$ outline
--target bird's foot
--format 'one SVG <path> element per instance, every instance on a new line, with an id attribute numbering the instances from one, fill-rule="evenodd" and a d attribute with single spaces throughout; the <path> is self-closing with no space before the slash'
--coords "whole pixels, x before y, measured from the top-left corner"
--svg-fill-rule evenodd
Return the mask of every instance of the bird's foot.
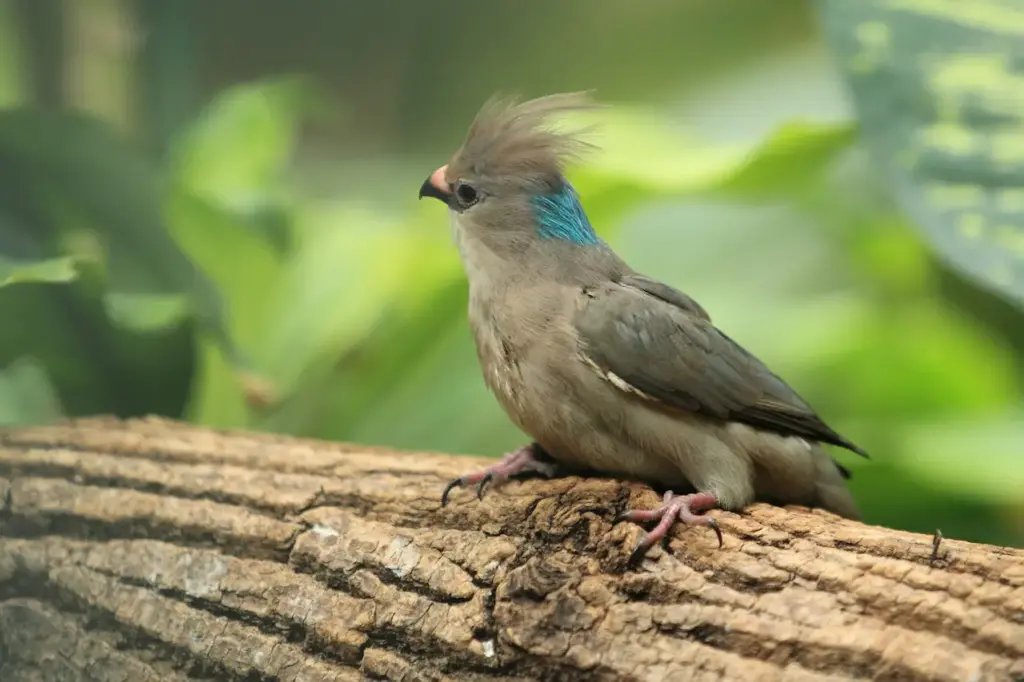
<path id="1" fill-rule="evenodd" d="M 669 490 L 664 496 L 662 505 L 654 509 L 642 509 L 627 511 L 618 516 L 616 521 L 626 520 L 637 522 L 659 520 L 658 524 L 641 538 L 630 556 L 630 565 L 634 564 L 640 560 L 652 546 L 664 538 L 676 519 L 691 525 L 705 525 L 711 527 L 717 535 L 719 547 L 723 545 L 723 534 L 714 519 L 705 515 L 698 515 L 693 512 L 717 505 L 717 498 L 711 493 L 697 493 L 680 496 L 676 496 Z"/>
<path id="2" fill-rule="evenodd" d="M 497 463 L 481 470 L 464 475 L 449 482 L 442 493 L 441 502 L 442 507 L 447 504 L 449 494 L 454 488 L 477 484 L 477 499 L 482 499 L 485 488 L 490 482 L 498 483 L 518 474 L 529 472 L 536 472 L 546 477 L 552 477 L 556 470 L 555 466 L 552 462 L 541 459 L 547 456 L 537 443 L 533 443 L 522 447 L 506 455 Z"/>

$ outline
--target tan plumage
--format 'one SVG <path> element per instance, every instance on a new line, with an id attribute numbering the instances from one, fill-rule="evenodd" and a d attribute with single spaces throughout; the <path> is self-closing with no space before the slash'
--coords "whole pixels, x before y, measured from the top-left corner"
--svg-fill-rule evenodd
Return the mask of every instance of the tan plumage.
<path id="1" fill-rule="evenodd" d="M 864 453 L 829 427 L 783 380 L 714 326 L 706 310 L 681 291 L 635 272 L 593 233 L 564 175 L 566 165 L 589 148 L 577 133 L 553 129 L 551 118 L 558 113 L 596 106 L 584 94 L 576 93 L 523 102 L 495 98 L 478 114 L 457 154 L 425 183 L 421 193 L 446 201 L 470 286 L 469 317 L 485 381 L 514 422 L 537 443 L 492 468 L 456 480 L 463 484 L 531 469 L 550 473 L 542 454 L 568 469 L 594 469 L 702 493 L 672 500 L 656 512 L 633 512 L 632 519 L 664 518 L 648 540 L 665 531 L 675 516 L 689 523 L 715 524 L 690 512 L 713 503 L 737 511 L 756 499 L 823 507 L 853 519 L 860 515 L 843 479 L 849 474 L 820 447 L 822 441 Z"/>

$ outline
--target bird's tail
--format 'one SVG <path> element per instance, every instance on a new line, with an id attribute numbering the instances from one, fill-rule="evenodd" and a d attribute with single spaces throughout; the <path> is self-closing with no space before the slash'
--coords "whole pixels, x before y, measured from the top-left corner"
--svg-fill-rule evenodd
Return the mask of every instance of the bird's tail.
<path id="1" fill-rule="evenodd" d="M 849 519 L 860 520 L 861 516 L 859 509 L 845 481 L 849 476 L 845 469 L 831 458 L 828 454 L 821 451 L 817 461 L 817 478 L 816 482 L 817 506 Z"/>

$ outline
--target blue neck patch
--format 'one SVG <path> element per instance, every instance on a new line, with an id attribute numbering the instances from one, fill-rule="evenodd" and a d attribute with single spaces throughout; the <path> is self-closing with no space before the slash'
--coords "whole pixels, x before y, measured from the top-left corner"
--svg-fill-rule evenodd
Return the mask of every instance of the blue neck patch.
<path id="1" fill-rule="evenodd" d="M 535 195 L 531 199 L 537 224 L 537 233 L 543 239 L 554 239 L 566 241 L 581 246 L 595 245 L 602 242 L 593 229 L 588 219 L 575 191 L 570 185 L 567 184 L 557 192 Z"/>

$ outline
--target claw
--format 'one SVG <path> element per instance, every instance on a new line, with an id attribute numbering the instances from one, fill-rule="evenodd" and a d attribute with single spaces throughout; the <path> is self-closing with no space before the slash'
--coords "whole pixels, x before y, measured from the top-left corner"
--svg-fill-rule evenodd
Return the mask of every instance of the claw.
<path id="1" fill-rule="evenodd" d="M 478 500 L 482 500 L 485 488 L 489 483 L 493 480 L 494 476 L 492 472 L 487 472 L 483 477 L 477 485 L 477 496 Z"/>
<path id="2" fill-rule="evenodd" d="M 718 541 L 718 547 L 720 550 L 723 546 L 724 542 L 723 534 L 719 526 L 719 525 L 715 519 L 709 517 L 707 520 L 707 525 L 716 533 Z"/>
<path id="3" fill-rule="evenodd" d="M 637 543 L 631 553 L 627 564 L 632 567 L 637 566 L 650 547 L 647 545 L 648 535 L 646 532 Z"/>
<path id="4" fill-rule="evenodd" d="M 545 461 L 547 455 L 539 445 L 534 443 L 518 449 L 508 454 L 495 464 L 478 471 L 464 475 L 449 482 L 442 493 L 441 500 L 442 508 L 447 504 L 450 492 L 455 488 L 476 484 L 476 490 L 477 498 L 481 500 L 488 485 L 498 483 L 518 474 L 533 471 L 550 478 L 556 474 L 555 466 L 549 461 Z"/>
<path id="5" fill-rule="evenodd" d="M 441 507 L 446 506 L 450 492 L 456 487 L 460 487 L 464 485 L 462 478 L 456 478 L 449 482 L 444 489 L 441 498 Z"/>

